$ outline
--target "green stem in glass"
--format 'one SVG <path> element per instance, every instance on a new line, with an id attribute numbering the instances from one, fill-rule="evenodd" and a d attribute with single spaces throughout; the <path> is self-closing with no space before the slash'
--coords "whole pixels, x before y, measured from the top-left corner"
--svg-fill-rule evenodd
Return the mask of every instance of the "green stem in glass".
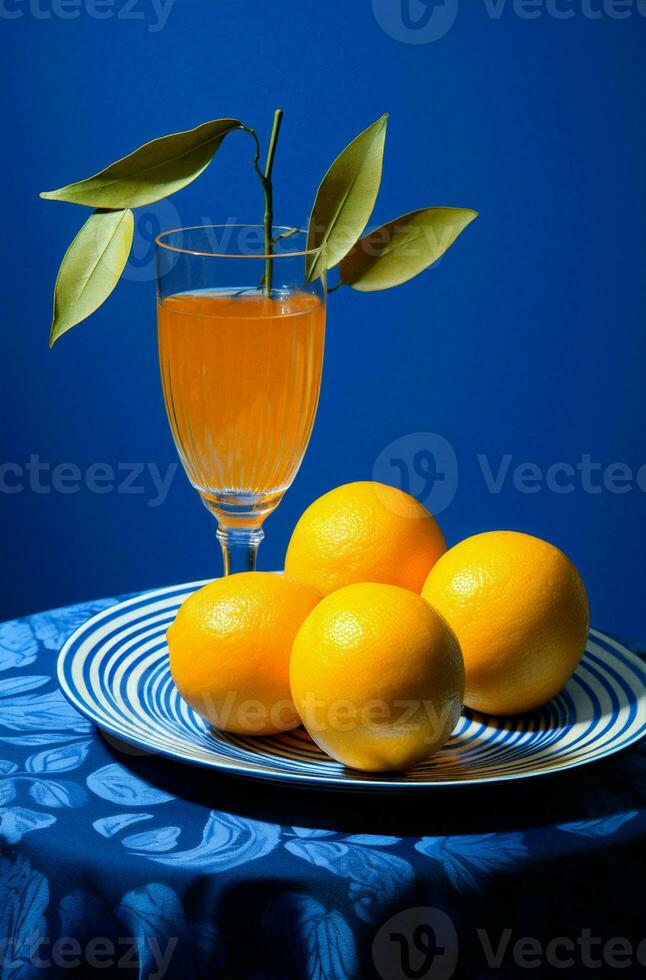
<path id="1" fill-rule="evenodd" d="M 265 201 L 265 209 L 263 225 L 266 261 L 263 281 L 265 294 L 269 295 L 272 287 L 273 269 L 273 262 L 272 258 L 274 242 L 272 234 L 273 222 L 273 196 L 272 173 L 277 143 L 283 116 L 283 110 L 278 108 L 275 112 L 264 171 L 260 168 L 260 146 L 256 132 L 252 128 L 242 127 L 254 138 L 255 148 L 254 167 L 262 185 Z"/>
<path id="2" fill-rule="evenodd" d="M 273 275 L 273 263 L 272 259 L 273 249 L 273 239 L 272 235 L 273 223 L 273 197 L 272 172 L 277 143 L 284 111 L 278 108 L 275 112 L 268 150 L 264 173 L 265 210 L 264 219 L 264 231 L 266 260 L 265 269 L 265 291 L 269 296 L 271 292 Z"/>

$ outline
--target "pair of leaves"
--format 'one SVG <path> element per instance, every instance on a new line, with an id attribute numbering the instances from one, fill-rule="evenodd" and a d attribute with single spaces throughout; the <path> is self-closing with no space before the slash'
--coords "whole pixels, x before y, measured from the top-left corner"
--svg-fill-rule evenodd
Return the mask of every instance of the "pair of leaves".
<path id="1" fill-rule="evenodd" d="M 245 128 L 239 120 L 227 118 L 207 122 L 194 129 L 155 139 L 89 178 L 40 195 L 46 199 L 86 205 L 96 209 L 66 251 L 56 282 L 50 346 L 65 332 L 95 311 L 113 291 L 126 265 L 135 233 L 132 208 L 152 203 L 179 190 L 198 177 L 208 165 L 227 134 Z M 307 274 L 310 281 L 340 263 L 340 281 L 362 292 L 388 288 L 405 282 L 437 261 L 477 215 L 474 210 L 455 208 L 423 208 L 404 215 L 361 238 L 375 205 L 381 180 L 384 147 L 388 117 L 386 113 L 351 142 L 331 165 L 318 189 L 309 224 Z"/>
<path id="2" fill-rule="evenodd" d="M 72 242 L 65 255 L 56 280 L 53 318 L 50 335 L 50 347 L 64 333 L 96 310 L 116 286 L 128 259 L 134 235 L 134 218 L 131 209 L 148 204 L 168 196 L 195 180 L 207 167 L 226 135 L 244 127 L 236 119 L 220 119 L 207 122 L 191 130 L 173 134 L 153 140 L 89 178 L 40 195 L 46 199 L 86 205 L 96 209 Z"/>
<path id="3" fill-rule="evenodd" d="M 308 232 L 308 249 L 325 249 L 309 258 L 307 269 L 309 278 L 314 279 L 325 270 L 340 264 L 340 281 L 362 292 L 389 288 L 407 281 L 437 261 L 477 215 L 474 210 L 457 208 L 424 208 L 405 214 L 360 238 L 367 225 L 375 205 L 381 180 L 384 146 L 388 117 L 386 113 L 352 141 L 334 161 L 320 184 L 310 218 Z"/>

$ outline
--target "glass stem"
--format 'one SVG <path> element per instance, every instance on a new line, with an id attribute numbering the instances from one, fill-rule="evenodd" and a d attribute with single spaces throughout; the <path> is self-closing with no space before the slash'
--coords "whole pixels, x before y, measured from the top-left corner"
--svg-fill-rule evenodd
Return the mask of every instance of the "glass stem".
<path id="1" fill-rule="evenodd" d="M 244 528 L 218 527 L 216 535 L 222 549 L 225 576 L 241 572 L 254 571 L 256 567 L 257 552 L 260 544 L 264 537 L 264 533 L 261 527 Z"/>

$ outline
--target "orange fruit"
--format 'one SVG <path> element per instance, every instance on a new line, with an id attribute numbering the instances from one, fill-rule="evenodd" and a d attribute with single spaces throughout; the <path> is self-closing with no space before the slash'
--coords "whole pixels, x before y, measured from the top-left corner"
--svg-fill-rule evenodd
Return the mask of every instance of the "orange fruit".
<path id="1" fill-rule="evenodd" d="M 185 600 L 167 634 L 172 678 L 184 700 L 215 727 L 231 732 L 250 734 L 270 734 L 295 727 L 300 722 L 291 697 L 289 682 L 289 662 L 293 640 L 301 624 L 320 599 L 320 595 L 311 586 L 280 574 L 257 572 L 245 572 L 218 579 L 195 592 Z"/>
<path id="2" fill-rule="evenodd" d="M 583 653 L 589 628 L 589 609 L 586 591 L 578 571 L 562 551 L 542 539 L 514 531 L 493 531 L 469 537 L 449 550 L 432 569 L 421 593 L 446 619 L 458 637 L 464 658 L 466 678 L 465 702 L 471 709 L 494 714 L 514 714 L 535 709 L 549 700 L 561 690 L 575 669 Z"/>
<path id="3" fill-rule="evenodd" d="M 444 537 L 433 516 L 413 497 L 396 488 L 379 483 L 366 481 L 343 485 L 323 495 L 308 507 L 296 525 L 287 550 L 285 570 L 289 574 L 311 584 L 324 595 L 352 583 L 370 582 L 396 585 L 419 592 L 431 567 L 446 550 Z"/>
<path id="4" fill-rule="evenodd" d="M 459 718 L 464 687 L 464 670 L 458 641 L 446 623 L 418 594 L 393 585 L 364 583 L 347 586 L 327 596 L 313 609 L 300 628 L 294 641 L 290 669 L 291 690 L 296 707 L 309 734 L 324 751 L 348 767 L 368 771 L 407 769 L 429 756 L 447 741 Z"/>

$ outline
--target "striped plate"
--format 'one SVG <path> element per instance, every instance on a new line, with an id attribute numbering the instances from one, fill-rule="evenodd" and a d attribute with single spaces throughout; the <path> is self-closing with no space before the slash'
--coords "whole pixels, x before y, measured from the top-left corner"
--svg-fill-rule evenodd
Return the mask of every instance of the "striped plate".
<path id="1" fill-rule="evenodd" d="M 195 764 L 250 777 L 340 788 L 412 788 L 492 782 L 539 775 L 579 766 L 619 751 L 646 735 L 646 670 L 637 656 L 606 635 L 592 630 L 581 664 L 563 692 L 539 711 L 524 716 L 505 719 L 465 712 L 446 747 L 428 761 L 405 774 L 365 774 L 346 769 L 322 753 L 301 729 L 271 738 L 244 737 L 213 731 L 179 697 L 169 672 L 165 632 L 183 599 L 203 582 L 162 589 L 139 596 L 106 609 L 78 628 L 62 648 L 58 663 L 58 677 L 64 694 L 80 712 L 108 733 L 143 750 Z"/>

